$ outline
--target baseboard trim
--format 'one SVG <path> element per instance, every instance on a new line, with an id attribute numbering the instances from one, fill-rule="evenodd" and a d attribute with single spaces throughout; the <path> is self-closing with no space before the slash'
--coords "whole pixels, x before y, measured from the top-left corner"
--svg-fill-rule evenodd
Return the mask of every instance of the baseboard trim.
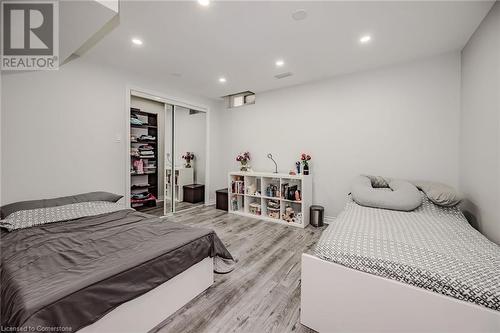
<path id="1" fill-rule="evenodd" d="M 207 202 L 206 201 L 205 206 L 211 206 L 216 205 L 216 201 L 214 200 L 212 201 Z"/>

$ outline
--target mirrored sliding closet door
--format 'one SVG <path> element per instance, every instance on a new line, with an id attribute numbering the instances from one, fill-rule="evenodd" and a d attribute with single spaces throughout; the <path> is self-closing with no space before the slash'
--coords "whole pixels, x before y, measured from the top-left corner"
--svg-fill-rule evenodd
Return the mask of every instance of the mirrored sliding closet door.
<path id="1" fill-rule="evenodd" d="M 158 216 L 166 215 L 205 204 L 206 165 L 207 156 L 206 131 L 207 113 L 199 108 L 193 107 L 181 102 L 177 103 L 161 97 L 137 91 L 131 91 L 130 100 L 130 193 L 130 207 Z"/>
<path id="2" fill-rule="evenodd" d="M 175 169 L 176 185 L 174 191 L 175 204 L 174 211 L 180 211 L 196 207 L 205 203 L 206 156 L 206 112 L 181 106 L 174 106 L 174 145 L 173 149 L 174 153 Z"/>

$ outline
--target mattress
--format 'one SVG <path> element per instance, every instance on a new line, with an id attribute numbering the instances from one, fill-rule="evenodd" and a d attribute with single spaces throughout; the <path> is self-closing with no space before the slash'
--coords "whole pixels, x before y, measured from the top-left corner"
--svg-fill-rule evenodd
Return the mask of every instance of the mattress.
<path id="1" fill-rule="evenodd" d="M 53 223 L 1 233 L 1 327 L 26 328 L 30 331 L 53 327 L 65 331 L 75 331 L 94 322 L 119 305 L 145 293 L 208 257 L 214 257 L 232 261 L 232 257 L 213 230 L 189 227 L 128 209 L 89 217 L 85 217 L 70 221 Z"/>
<path id="2" fill-rule="evenodd" d="M 495 310 L 500 312 L 500 247 L 490 241 L 469 225 L 462 213 L 456 207 L 448 208 L 438 206 L 429 201 L 422 193 L 423 205 L 411 212 L 405 212 L 359 206 L 350 197 L 344 211 L 337 218 L 322 234 L 314 250 L 316 256 L 357 270 L 398 281 Z"/>

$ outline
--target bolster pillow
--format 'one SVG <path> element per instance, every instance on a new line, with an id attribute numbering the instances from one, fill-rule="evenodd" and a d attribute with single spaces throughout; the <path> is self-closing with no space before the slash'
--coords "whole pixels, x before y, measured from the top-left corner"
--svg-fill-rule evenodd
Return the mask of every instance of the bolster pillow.
<path id="1" fill-rule="evenodd" d="M 360 205 L 369 207 L 403 211 L 411 211 L 419 207 L 422 203 L 422 198 L 416 186 L 408 182 L 401 180 L 390 180 L 388 183 L 389 189 L 383 189 L 373 188 L 371 180 L 365 176 L 358 176 L 353 183 L 351 193 L 353 200 Z"/>

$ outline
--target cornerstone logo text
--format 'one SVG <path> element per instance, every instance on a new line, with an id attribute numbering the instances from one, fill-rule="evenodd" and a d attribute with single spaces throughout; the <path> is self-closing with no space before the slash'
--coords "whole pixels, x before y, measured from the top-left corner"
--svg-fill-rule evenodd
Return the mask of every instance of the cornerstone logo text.
<path id="1" fill-rule="evenodd" d="M 1 36 L 1 70 L 50 70 L 57 69 L 59 64 L 58 54 L 59 50 L 58 16 L 59 14 L 57 1 L 41 1 L 33 2 L 25 1 L 21 2 L 17 1 L 2 1 L 1 6 L 2 29 Z"/>

